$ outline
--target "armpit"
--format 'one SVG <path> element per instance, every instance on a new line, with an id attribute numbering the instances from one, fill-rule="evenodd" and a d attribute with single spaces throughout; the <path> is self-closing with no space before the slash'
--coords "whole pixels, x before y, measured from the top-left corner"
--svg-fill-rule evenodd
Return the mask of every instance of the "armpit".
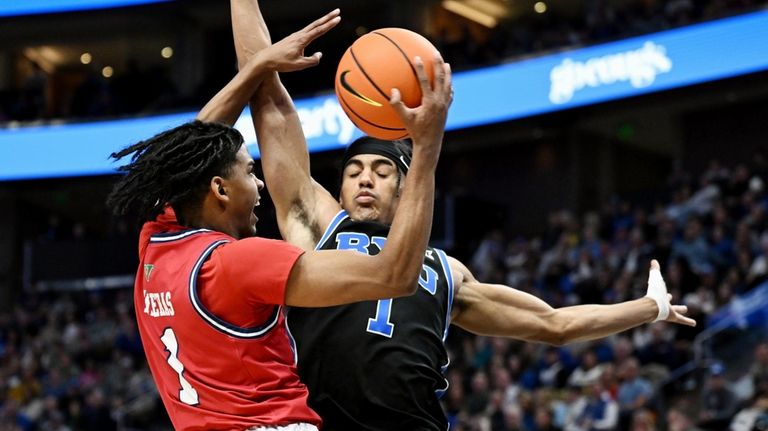
<path id="1" fill-rule="evenodd" d="M 466 310 L 469 305 L 465 294 L 463 294 L 464 289 L 462 289 L 463 283 L 459 282 L 455 284 L 455 289 L 453 303 L 452 302 L 451 318 L 455 319 Z"/>
<path id="2" fill-rule="evenodd" d="M 302 200 L 297 198 L 291 202 L 290 211 L 290 216 L 294 219 L 309 232 L 314 242 L 319 241 L 322 235 L 322 230 L 313 214 L 312 215 Z"/>

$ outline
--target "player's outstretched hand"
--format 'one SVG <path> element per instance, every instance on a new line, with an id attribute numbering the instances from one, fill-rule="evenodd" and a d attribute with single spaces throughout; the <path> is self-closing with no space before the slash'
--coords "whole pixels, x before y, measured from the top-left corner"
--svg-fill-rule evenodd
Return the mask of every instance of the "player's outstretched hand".
<path id="1" fill-rule="evenodd" d="M 261 54 L 267 56 L 266 60 L 269 69 L 279 72 L 288 72 L 302 70 L 319 64 L 322 54 L 321 52 L 316 52 L 309 56 L 305 56 L 305 48 L 313 41 L 326 33 L 336 26 L 341 20 L 339 9 L 335 9 L 302 29 L 292 34 L 264 49 Z"/>
<path id="2" fill-rule="evenodd" d="M 452 79 L 450 65 L 444 62 L 440 54 L 436 52 L 433 62 L 434 74 L 434 84 L 431 85 L 425 69 L 424 63 L 420 57 L 415 57 L 414 62 L 422 93 L 422 98 L 420 106 L 413 108 L 409 108 L 402 102 L 401 95 L 398 89 L 392 89 L 390 103 L 399 115 L 415 144 L 423 144 L 437 141 L 441 143 L 447 117 L 448 109 L 453 99 Z"/>
<path id="3" fill-rule="evenodd" d="M 646 296 L 655 300 L 659 308 L 659 313 L 657 317 L 654 321 L 664 321 L 691 326 L 696 326 L 696 321 L 686 316 L 687 311 L 687 306 L 683 305 L 671 305 L 672 295 L 668 293 L 665 283 L 662 277 L 659 263 L 654 258 L 651 262 L 648 284 L 648 288 Z"/>

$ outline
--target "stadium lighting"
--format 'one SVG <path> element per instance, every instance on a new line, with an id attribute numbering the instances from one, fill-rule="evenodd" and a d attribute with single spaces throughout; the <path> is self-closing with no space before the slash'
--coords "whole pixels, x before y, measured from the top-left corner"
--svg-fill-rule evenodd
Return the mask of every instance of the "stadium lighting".
<path id="1" fill-rule="evenodd" d="M 114 72 L 114 69 L 110 66 L 105 66 L 102 70 L 102 74 L 105 78 L 109 78 L 113 76 Z"/>
<path id="2" fill-rule="evenodd" d="M 168 59 L 172 57 L 174 53 L 173 49 L 169 46 L 165 46 L 167 47 L 162 48 L 161 52 L 161 56 L 166 59 Z"/>
<path id="3" fill-rule="evenodd" d="M 90 64 L 92 60 L 92 55 L 88 52 L 84 52 L 80 57 L 80 62 L 85 65 Z"/>
<path id="4" fill-rule="evenodd" d="M 534 4 L 534 9 L 536 13 L 542 14 L 546 12 L 547 10 L 547 6 L 545 2 L 539 1 Z"/>
<path id="5" fill-rule="evenodd" d="M 493 28 L 498 24 L 498 20 L 494 16 L 472 7 L 463 2 L 456 0 L 444 0 L 442 3 L 443 8 L 463 17 L 489 28 Z"/>

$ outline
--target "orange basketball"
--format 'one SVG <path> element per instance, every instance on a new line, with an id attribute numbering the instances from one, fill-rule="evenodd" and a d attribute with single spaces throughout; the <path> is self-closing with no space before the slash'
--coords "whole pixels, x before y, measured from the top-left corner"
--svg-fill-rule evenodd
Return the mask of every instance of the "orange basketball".
<path id="1" fill-rule="evenodd" d="M 338 66 L 335 82 L 336 94 L 343 109 L 354 124 L 369 136 L 385 140 L 393 140 L 407 137 L 408 133 L 397 114 L 389 103 L 392 87 L 400 90 L 404 104 L 412 108 L 417 107 L 421 101 L 422 94 L 413 61 L 416 56 L 421 57 L 430 80 L 433 81 L 433 60 L 437 50 L 426 38 L 412 31 L 400 28 L 383 28 L 371 32 L 358 38 L 344 54 Z"/>

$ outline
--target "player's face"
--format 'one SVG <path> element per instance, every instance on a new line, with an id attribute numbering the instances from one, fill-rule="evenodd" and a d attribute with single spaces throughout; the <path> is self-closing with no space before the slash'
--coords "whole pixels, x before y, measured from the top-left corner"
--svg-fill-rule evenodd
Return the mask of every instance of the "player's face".
<path id="1" fill-rule="evenodd" d="M 229 201 L 228 210 L 233 226 L 233 230 L 237 232 L 239 239 L 256 235 L 256 225 L 258 218 L 255 213 L 256 208 L 259 204 L 260 196 L 259 191 L 264 187 L 264 183 L 254 174 L 255 163 L 244 144 L 238 151 L 235 162 L 227 179 L 227 185 Z"/>
<path id="2" fill-rule="evenodd" d="M 340 197 L 341 205 L 349 214 L 353 220 L 359 220 L 376 221 L 391 225 L 399 200 L 398 178 L 399 176 L 397 168 L 391 160 L 383 156 L 372 154 L 361 154 L 351 158 L 343 171 Z"/>

